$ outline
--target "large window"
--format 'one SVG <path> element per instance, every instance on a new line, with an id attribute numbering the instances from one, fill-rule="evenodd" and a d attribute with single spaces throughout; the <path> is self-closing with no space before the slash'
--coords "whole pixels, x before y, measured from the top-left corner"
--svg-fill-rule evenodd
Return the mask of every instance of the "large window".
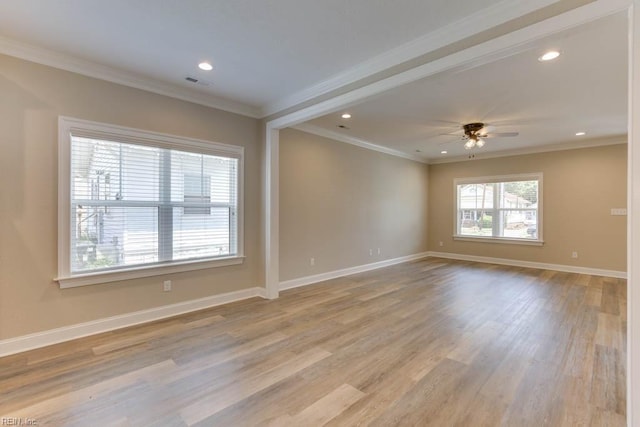
<path id="1" fill-rule="evenodd" d="M 70 119 L 60 118 L 60 250 L 59 281 L 64 287 L 164 273 L 169 268 L 175 271 L 216 266 L 222 261 L 224 265 L 241 258 L 241 202 L 242 148 Z"/>
<path id="2" fill-rule="evenodd" d="M 488 239 L 502 241 L 540 244 L 542 240 L 542 212 L 541 208 L 542 194 L 542 174 L 518 175 L 455 180 L 456 211 L 455 238 Z"/>

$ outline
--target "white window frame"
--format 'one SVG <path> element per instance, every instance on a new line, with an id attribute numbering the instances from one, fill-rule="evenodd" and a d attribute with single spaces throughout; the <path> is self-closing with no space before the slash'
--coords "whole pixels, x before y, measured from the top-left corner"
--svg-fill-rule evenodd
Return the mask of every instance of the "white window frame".
<path id="1" fill-rule="evenodd" d="M 494 176 L 459 178 L 454 179 L 453 192 L 454 201 L 453 218 L 453 239 L 460 241 L 467 241 L 491 243 L 500 243 L 526 245 L 541 246 L 544 244 L 543 235 L 543 176 L 542 172 L 532 173 Z M 504 237 L 484 236 L 472 236 L 459 234 L 459 226 L 458 222 L 459 214 L 459 209 L 458 186 L 461 185 L 485 183 L 492 183 L 522 181 L 530 181 L 537 180 L 538 184 L 537 232 L 537 239 L 528 239 Z M 493 205 L 495 207 L 495 199 Z"/>
<path id="2" fill-rule="evenodd" d="M 58 282 L 61 288 L 65 288 L 96 284 L 196 270 L 240 264 L 244 263 L 244 147 L 177 136 L 67 117 L 59 116 L 58 124 L 58 275 L 54 280 Z M 237 253 L 227 257 L 166 262 L 142 266 L 125 267 L 116 270 L 71 274 L 71 148 L 72 136 L 109 140 L 126 143 L 226 157 L 238 158 L 237 219 Z"/>

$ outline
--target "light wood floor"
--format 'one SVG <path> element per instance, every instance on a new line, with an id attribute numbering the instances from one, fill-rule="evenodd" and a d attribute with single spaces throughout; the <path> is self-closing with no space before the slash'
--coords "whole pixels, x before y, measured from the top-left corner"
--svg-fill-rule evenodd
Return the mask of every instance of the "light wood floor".
<path id="1" fill-rule="evenodd" d="M 426 259 L 284 292 L 274 301 L 254 299 L 0 359 L 0 416 L 36 419 L 39 425 L 224 426 L 350 426 L 354 425 L 515 426 L 625 426 L 625 374 L 626 284 L 623 280 L 584 275 L 433 259 Z"/>

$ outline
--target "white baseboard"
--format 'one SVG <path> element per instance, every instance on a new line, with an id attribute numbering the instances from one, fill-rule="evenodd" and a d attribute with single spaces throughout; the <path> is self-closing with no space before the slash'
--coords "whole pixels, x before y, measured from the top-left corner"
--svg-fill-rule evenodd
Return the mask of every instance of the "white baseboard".
<path id="1" fill-rule="evenodd" d="M 477 262 L 530 268 L 559 271 L 564 272 L 584 274 L 626 279 L 628 274 L 624 271 L 609 270 L 565 265 L 533 262 L 518 260 L 499 258 L 469 255 L 441 252 L 429 251 L 427 256 L 433 257 Z"/>
<path id="2" fill-rule="evenodd" d="M 54 329 L 4 340 L 0 340 L 0 357 L 18 353 L 91 335 L 162 319 L 182 314 L 254 297 L 261 297 L 266 298 L 265 288 L 256 287 L 241 290 L 178 303 L 92 321 Z"/>
<path id="3" fill-rule="evenodd" d="M 279 287 L 280 291 L 308 285 L 349 275 L 368 271 L 406 262 L 424 258 L 428 256 L 428 252 L 426 252 L 390 259 L 368 264 L 347 268 L 305 277 L 298 278 L 280 282 Z"/>
<path id="4" fill-rule="evenodd" d="M 0 357 L 22 352 L 87 336 L 157 320 L 254 297 L 266 298 L 266 290 L 260 286 L 241 290 L 130 313 L 40 332 L 8 339 L 0 340 Z M 626 279 L 628 273 L 620 271 L 600 269 L 498 258 L 430 251 L 411 255 L 304 277 L 280 282 L 280 290 L 285 290 L 346 276 L 428 257 L 432 257 L 549 270 Z"/>

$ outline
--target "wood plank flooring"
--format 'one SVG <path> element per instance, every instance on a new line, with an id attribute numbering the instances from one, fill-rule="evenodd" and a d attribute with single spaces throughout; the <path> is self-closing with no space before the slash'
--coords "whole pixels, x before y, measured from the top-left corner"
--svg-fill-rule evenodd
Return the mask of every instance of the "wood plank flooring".
<path id="1" fill-rule="evenodd" d="M 0 423 L 35 420 L 41 426 L 357 426 L 625 426 L 626 282 L 620 279 L 429 258 L 283 292 L 278 300 L 253 299 L 40 349 L 0 359 Z"/>

